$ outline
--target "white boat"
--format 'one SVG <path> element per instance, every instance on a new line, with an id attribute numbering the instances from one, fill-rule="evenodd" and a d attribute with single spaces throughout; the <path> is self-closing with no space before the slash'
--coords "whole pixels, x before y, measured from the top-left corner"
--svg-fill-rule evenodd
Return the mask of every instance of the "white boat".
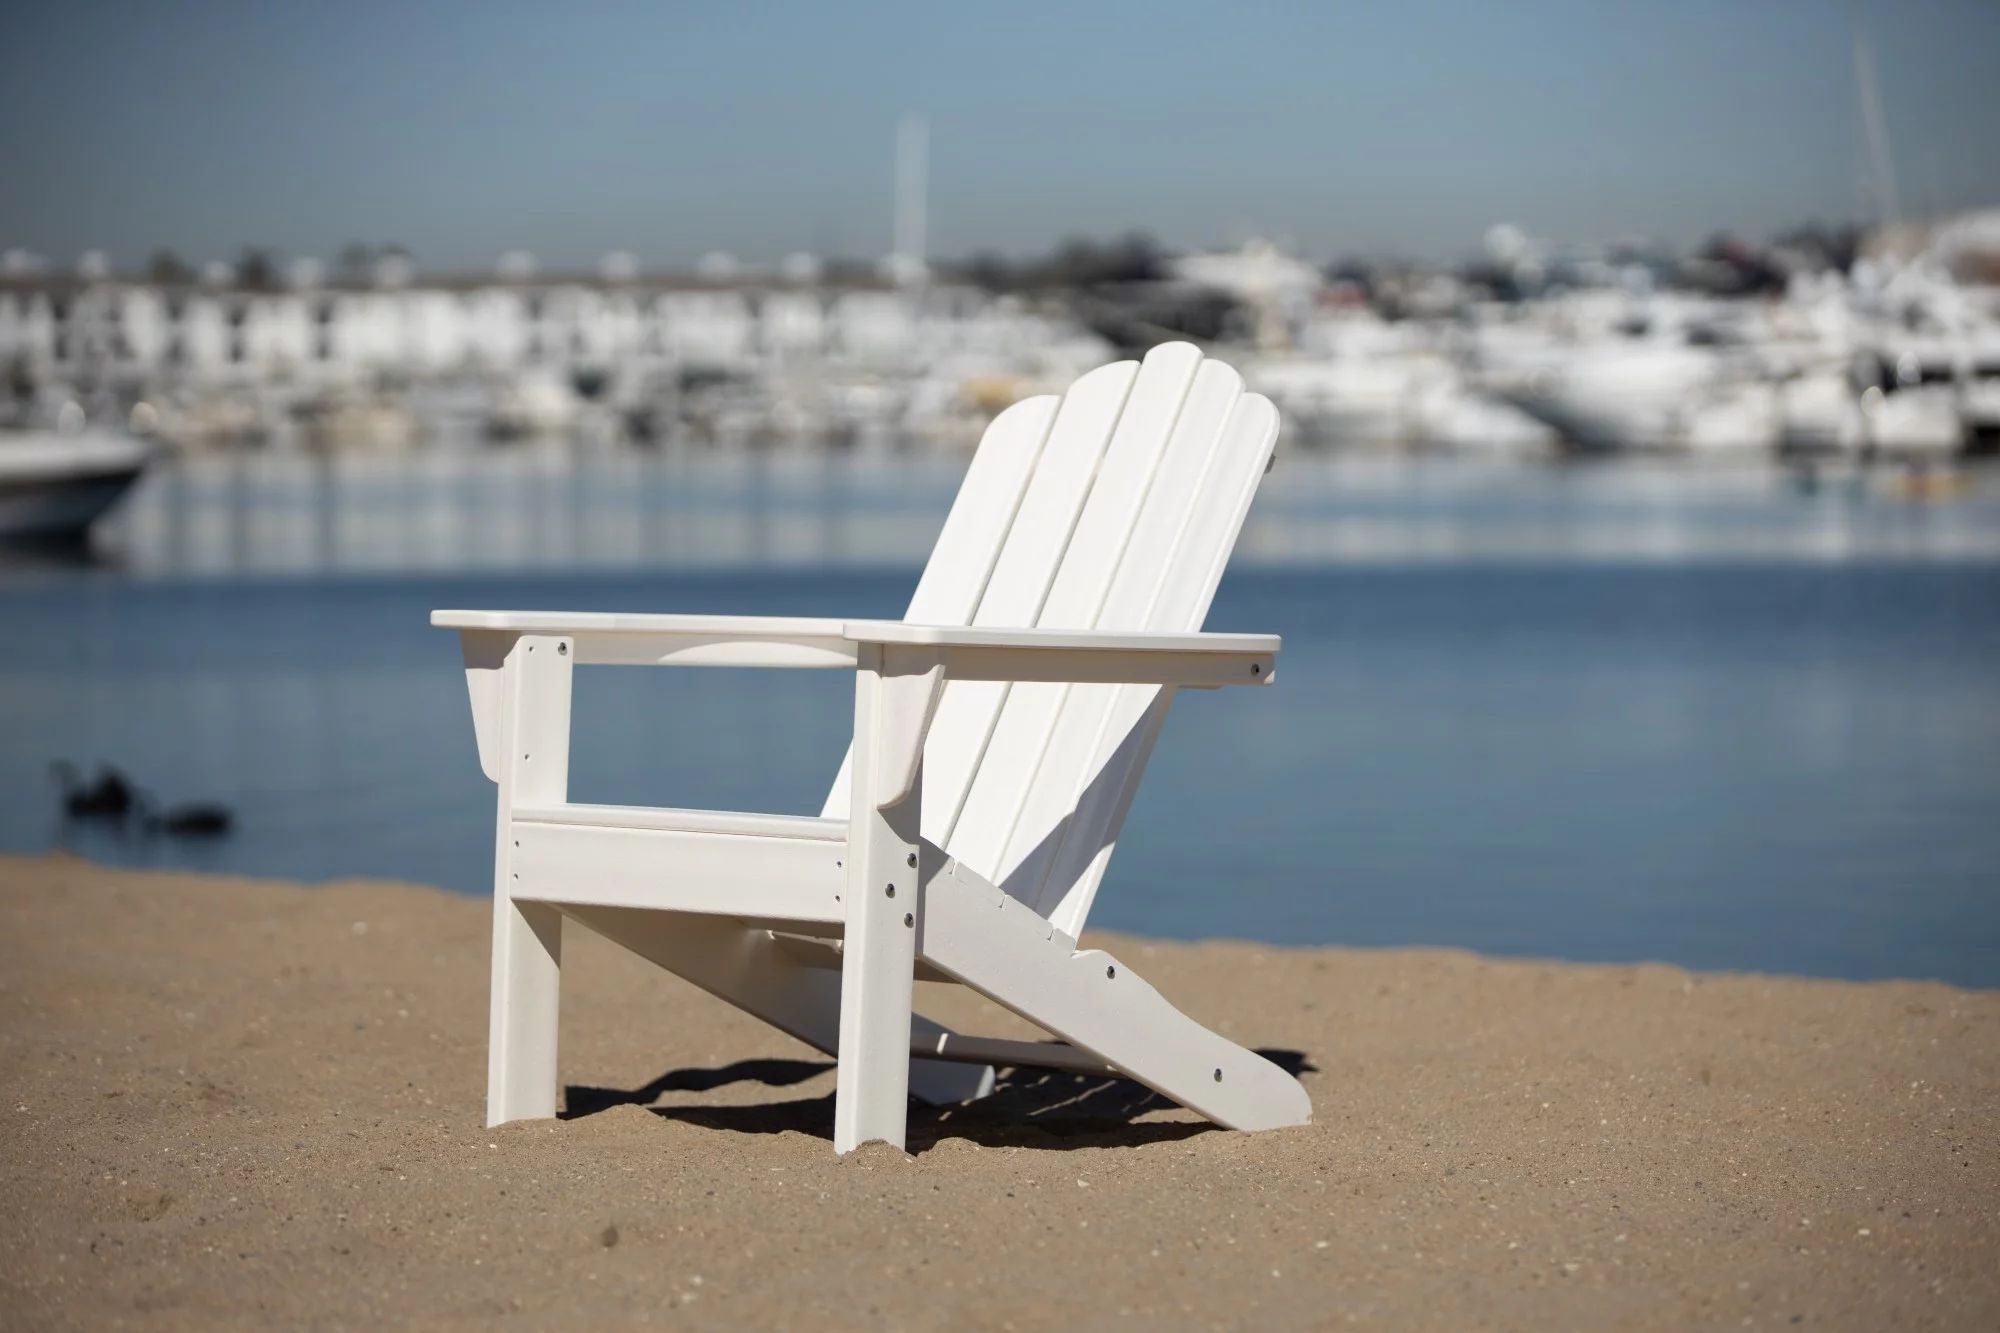
<path id="1" fill-rule="evenodd" d="M 1244 364 L 1247 379 L 1308 433 L 1333 444 L 1384 447 L 1405 447 L 1529 456 L 1550 452 L 1557 442 L 1553 431 L 1522 411 L 1469 385 L 1460 371 L 1441 356 L 1422 351 L 1318 360 L 1303 356 L 1254 358 Z"/>
<path id="2" fill-rule="evenodd" d="M 0 434 L 0 539 L 52 541 L 83 538 L 92 524 L 126 493 L 155 456 L 153 446 L 137 438 L 90 432 L 67 434 L 51 430 Z"/>
<path id="3" fill-rule="evenodd" d="M 1578 347 L 1532 371 L 1489 374 L 1487 388 L 1557 431 L 1576 448 L 1594 452 L 1673 451 L 1708 453 L 1775 448 L 1780 424 L 1771 389 L 1726 356 L 1707 349 L 1649 340 Z"/>

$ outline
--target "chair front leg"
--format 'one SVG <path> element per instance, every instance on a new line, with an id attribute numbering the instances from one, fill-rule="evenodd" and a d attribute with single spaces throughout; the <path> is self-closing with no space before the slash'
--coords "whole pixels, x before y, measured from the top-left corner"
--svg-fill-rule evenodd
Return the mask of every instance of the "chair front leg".
<path id="1" fill-rule="evenodd" d="M 905 1146 L 910 1073 L 913 981 L 922 913 L 919 861 L 923 743 L 945 679 L 940 658 L 932 651 L 867 645 L 858 661 L 849 840 L 844 894 L 845 940 L 842 960 L 835 1126 L 835 1151 L 844 1154 L 873 1139 Z"/>
<path id="2" fill-rule="evenodd" d="M 521 636 L 508 650 L 501 680 L 498 781 L 487 1105 L 487 1125 L 556 1116 L 558 1084 L 557 1055 L 562 921 L 559 911 L 549 904 L 515 899 L 512 824 L 514 806 L 523 803 L 550 804 L 566 801 L 572 666 L 572 643 L 567 637 Z"/>
<path id="3" fill-rule="evenodd" d="M 557 1113 L 557 1057 L 562 919 L 559 910 L 546 904 L 517 902 L 503 895 L 496 897 L 493 936 L 487 1103 L 488 1126 L 519 1120 L 553 1118 Z"/>

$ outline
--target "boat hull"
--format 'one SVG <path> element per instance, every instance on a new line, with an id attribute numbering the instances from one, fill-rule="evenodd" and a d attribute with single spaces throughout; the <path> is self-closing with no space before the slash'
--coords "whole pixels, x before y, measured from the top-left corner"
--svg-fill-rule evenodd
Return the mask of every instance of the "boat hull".
<path id="1" fill-rule="evenodd" d="M 143 461 L 103 469 L 50 478 L 0 478 L 0 541 L 82 541 L 92 524 L 121 499 L 145 470 Z"/>

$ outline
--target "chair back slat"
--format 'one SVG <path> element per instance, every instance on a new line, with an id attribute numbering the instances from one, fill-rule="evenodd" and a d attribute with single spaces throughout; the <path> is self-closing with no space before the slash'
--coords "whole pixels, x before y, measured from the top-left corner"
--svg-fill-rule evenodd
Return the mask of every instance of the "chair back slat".
<path id="1" fill-rule="evenodd" d="M 1198 631 L 1270 457 L 1278 420 L 1268 400 L 1244 393 L 1236 372 L 1183 343 L 1154 348 L 1143 363 L 1112 364 L 1081 377 L 1061 399 L 1031 399 L 996 418 L 975 457 L 905 618 L 914 623 L 1119 630 Z M 950 681 L 940 701 L 925 752 L 923 835 L 1073 935 L 1081 929 L 1174 691 L 1156 687 Z M 833 818 L 847 814 L 849 770 L 845 764 L 822 812 Z"/>
<path id="2" fill-rule="evenodd" d="M 904 617 L 913 624 L 968 625 L 979 605 L 1045 443 L 1061 399 L 1050 394 L 1012 404 L 990 423 L 970 464 Z M 820 811 L 823 818 L 845 818 L 849 811 L 852 755 L 851 747 Z"/>
<path id="3" fill-rule="evenodd" d="M 1141 368 L 1036 624 L 1049 628 L 1085 629 L 1102 627 L 1107 602 L 1122 556 L 1136 529 L 1159 464 L 1201 362 L 1200 352 L 1188 344 L 1166 344 L 1149 353 Z M 1035 778 L 1068 685 L 1026 682 L 1009 688 L 957 820 L 943 831 L 945 845 L 958 860 L 1000 883 L 1001 859 Z"/>
<path id="4" fill-rule="evenodd" d="M 1071 935 L 1080 933 L 1174 691 L 1152 686 L 1077 686 L 1111 696 L 1098 719 L 1091 758 L 1077 770 L 1067 750 L 1051 759 L 1046 777 L 1051 788 L 1070 780 L 1075 786 L 1056 855 L 1034 892 L 1036 908 Z M 1145 626 L 1158 631 L 1200 629 L 1274 449 L 1279 423 L 1277 410 L 1263 396 L 1247 394 L 1238 397 L 1212 447 L 1187 520 L 1181 525 Z M 1097 709 L 1095 697 L 1074 699 L 1078 735 Z M 1142 575 L 1153 554 L 1128 552 L 1128 567 Z"/>
<path id="5" fill-rule="evenodd" d="M 1120 361 L 1085 374 L 1065 394 L 971 623 L 984 626 L 1018 628 L 1036 625 L 1105 450 L 1137 374 L 1138 364 Z M 924 756 L 922 834 L 929 841 L 944 847 L 1010 687 L 1002 682 L 956 681 L 947 683 L 937 709 Z"/>

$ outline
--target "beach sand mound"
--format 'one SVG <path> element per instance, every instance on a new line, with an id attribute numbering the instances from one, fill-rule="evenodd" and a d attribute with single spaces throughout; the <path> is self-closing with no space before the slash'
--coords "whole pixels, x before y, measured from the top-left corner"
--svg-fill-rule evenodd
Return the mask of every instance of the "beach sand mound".
<path id="1" fill-rule="evenodd" d="M 1194 1015 L 1299 1071 L 1316 1104 L 1312 1127 L 1257 1135 L 1218 1131 L 1129 1083 L 1011 1070 L 987 1103 L 913 1114 L 910 1154 L 876 1144 L 842 1160 L 830 1150 L 833 1078 L 829 1061 L 578 929 L 568 932 L 563 1023 L 567 1119 L 482 1129 L 487 905 L 422 888 L 356 883 L 313 888 L 218 877 L 121 872 L 55 856 L 0 860 L 0 1327 L 430 1326 L 1087 1327 L 2000 1327 L 2000 996 L 1923 983 L 1857 984 L 1491 960 L 1450 952 L 1313 950 L 1097 938 Z M 1028 1035 L 971 995 L 925 987 L 922 1003 L 943 1020 L 1006 1035 Z"/>

